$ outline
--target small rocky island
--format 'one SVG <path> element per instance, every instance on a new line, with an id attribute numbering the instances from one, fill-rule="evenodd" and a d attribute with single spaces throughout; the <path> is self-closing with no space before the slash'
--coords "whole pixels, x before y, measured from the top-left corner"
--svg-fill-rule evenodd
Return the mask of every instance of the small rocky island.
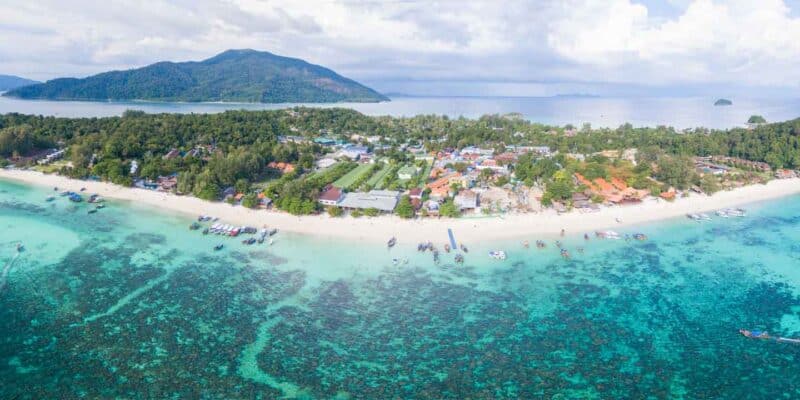
<path id="1" fill-rule="evenodd" d="M 728 99 L 719 98 L 714 104 L 714 106 L 728 106 L 732 105 L 732 101 Z"/>

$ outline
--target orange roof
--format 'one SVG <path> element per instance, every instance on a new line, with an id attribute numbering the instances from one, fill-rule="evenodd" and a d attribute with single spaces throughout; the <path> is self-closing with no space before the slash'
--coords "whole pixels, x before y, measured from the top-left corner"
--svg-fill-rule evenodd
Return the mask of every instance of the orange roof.
<path id="1" fill-rule="evenodd" d="M 594 181 L 601 191 L 606 192 L 612 192 L 615 190 L 613 186 L 606 181 L 606 180 L 602 178 L 598 178 L 594 180 Z"/>
<path id="2" fill-rule="evenodd" d="M 286 173 L 293 172 L 295 169 L 294 165 L 290 163 L 278 162 L 277 163 L 273 161 L 268 164 L 268 167 L 271 168 L 280 170 L 282 173 Z"/>
<path id="3" fill-rule="evenodd" d="M 237 200 L 241 200 L 243 198 L 244 194 L 242 193 L 237 193 L 234 198 Z"/>
<path id="4" fill-rule="evenodd" d="M 662 192 L 659 196 L 665 199 L 672 199 L 674 198 L 676 193 L 673 191 L 668 191 L 666 192 Z"/>
<path id="5" fill-rule="evenodd" d="M 626 183 L 620 179 L 615 177 L 611 179 L 611 184 L 613 185 L 620 190 L 626 190 L 628 187 Z"/>

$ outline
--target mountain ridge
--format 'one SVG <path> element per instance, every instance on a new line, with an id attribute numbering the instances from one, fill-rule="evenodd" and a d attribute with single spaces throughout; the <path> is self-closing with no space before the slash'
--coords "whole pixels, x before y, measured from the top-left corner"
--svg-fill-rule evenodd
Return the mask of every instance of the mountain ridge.
<path id="1" fill-rule="evenodd" d="M 351 79 L 342 76 L 330 69 L 298 59 L 250 49 L 231 49 L 204 60 L 182 62 L 162 61 L 138 68 L 105 72 L 84 78 L 58 78 L 42 83 L 11 90 L 3 95 L 28 99 L 107 101 L 112 100 L 137 100 L 160 101 L 278 103 L 361 102 L 389 101 L 387 97 Z"/>

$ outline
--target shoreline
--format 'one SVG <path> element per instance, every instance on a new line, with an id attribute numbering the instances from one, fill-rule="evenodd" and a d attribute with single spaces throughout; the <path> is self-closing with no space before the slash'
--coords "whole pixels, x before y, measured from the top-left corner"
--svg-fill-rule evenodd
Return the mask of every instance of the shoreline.
<path id="1" fill-rule="evenodd" d="M 221 202 L 215 203 L 188 196 L 181 196 L 142 189 L 125 187 L 103 182 L 77 180 L 55 175 L 48 175 L 35 171 L 0 168 L 0 179 L 20 182 L 31 185 L 77 191 L 84 186 L 87 193 L 97 194 L 106 198 L 127 201 L 195 218 L 199 215 L 210 215 L 219 218 L 221 222 L 229 224 L 273 227 L 285 232 L 322 237 L 359 240 L 365 242 L 384 243 L 391 237 L 396 237 L 400 243 L 413 244 L 430 240 L 436 242 L 447 242 L 447 229 L 452 228 L 457 241 L 471 243 L 517 239 L 535 240 L 534 235 L 557 236 L 563 228 L 568 236 L 653 222 L 683 216 L 689 213 L 706 212 L 800 194 L 800 178 L 774 180 L 764 185 L 751 185 L 728 191 L 722 191 L 710 196 L 696 194 L 670 202 L 650 198 L 639 204 L 601 208 L 598 212 L 586 213 L 572 211 L 559 215 L 553 209 L 538 213 L 508 214 L 502 217 L 463 217 L 455 219 L 433 218 L 405 220 L 395 216 L 364 217 L 358 218 L 347 217 L 333 218 L 325 214 L 309 216 L 296 216 L 280 211 L 254 210 Z"/>

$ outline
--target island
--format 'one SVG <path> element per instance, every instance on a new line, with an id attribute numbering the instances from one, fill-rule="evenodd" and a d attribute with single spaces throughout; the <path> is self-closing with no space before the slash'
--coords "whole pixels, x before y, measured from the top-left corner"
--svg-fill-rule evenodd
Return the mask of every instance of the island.
<path id="1" fill-rule="evenodd" d="M 107 72 L 81 79 L 71 78 L 54 79 L 44 83 L 24 86 L 11 90 L 3 95 L 24 99 L 75 100 L 90 101 L 123 101 L 136 100 L 159 101 L 279 103 L 368 102 L 389 101 L 387 97 L 353 80 L 346 78 L 327 68 L 298 59 L 280 56 L 267 52 L 247 50 L 229 50 L 208 59 L 197 62 L 160 62 L 137 69 Z"/>
<path id="2" fill-rule="evenodd" d="M 16 76 L 10 75 L 0 75 L 0 92 L 2 92 L 10 90 L 29 85 L 41 83 L 36 81 Z"/>
<path id="3" fill-rule="evenodd" d="M 714 104 L 714 106 L 729 106 L 733 104 L 731 100 L 727 99 L 719 98 L 721 99 L 716 100 Z"/>
<path id="4" fill-rule="evenodd" d="M 141 201 L 182 212 L 206 214 L 248 223 L 268 218 L 290 231 L 344 235 L 340 221 L 385 216 L 388 223 L 369 227 L 373 239 L 405 232 L 407 240 L 426 226 L 437 229 L 444 225 L 463 227 L 455 222 L 435 222 L 467 216 L 507 216 L 492 228 L 481 225 L 499 237 L 524 234 L 535 228 L 553 233 L 567 226 L 580 230 L 613 222 L 610 212 L 629 223 L 686 214 L 699 218 L 694 212 L 797 191 L 798 160 L 793 151 L 793 128 L 800 120 L 724 130 L 699 129 L 680 133 L 671 128 L 635 128 L 628 124 L 615 129 L 549 126 L 503 115 L 487 115 L 478 119 L 452 119 L 436 116 L 398 117 L 370 117 L 349 109 L 297 108 L 263 111 L 230 111 L 219 114 L 149 114 L 130 110 L 120 117 L 96 118 L 47 118 L 14 114 L 0 115 L 0 167 L 7 167 L 0 176 L 38 180 L 34 174 L 81 181 L 39 181 L 61 187 L 86 187 L 105 196 Z M 462 231 L 474 231 L 474 218 L 467 218 Z M 406 226 L 390 218 L 420 221 Z M 364 236 L 364 229 L 343 230 Z M 578 217 L 559 218 L 564 212 Z M 662 204 L 677 204 L 665 210 Z"/>

